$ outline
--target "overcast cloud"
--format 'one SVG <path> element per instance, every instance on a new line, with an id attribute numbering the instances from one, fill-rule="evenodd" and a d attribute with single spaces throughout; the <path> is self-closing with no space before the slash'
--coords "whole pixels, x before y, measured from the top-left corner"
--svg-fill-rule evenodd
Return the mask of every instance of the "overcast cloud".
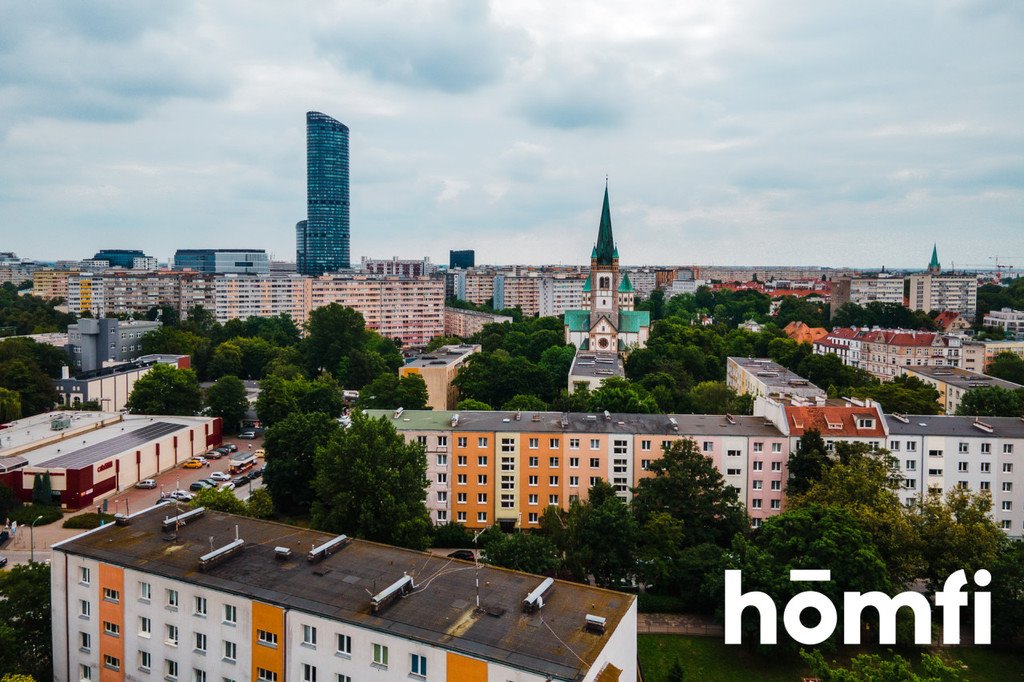
<path id="1" fill-rule="evenodd" d="M 294 259 L 294 225 L 305 213 L 305 111 L 319 109 L 351 127 L 352 255 L 447 258 L 449 248 L 476 248 L 478 262 L 585 263 L 596 233 L 605 175 L 609 175 L 615 233 L 624 263 L 791 264 L 924 267 L 934 240 L 944 264 L 986 266 L 994 256 L 1024 258 L 1024 3 L 989 0 L 871 1 L 854 2 L 718 0 L 676 2 L 512 0 L 487 4 L 476 0 L 337 2 L 20 2 L 0 0 L 0 249 L 37 259 L 84 258 L 105 247 L 141 248 L 163 261 L 179 247 L 265 247 L 279 259 Z"/>

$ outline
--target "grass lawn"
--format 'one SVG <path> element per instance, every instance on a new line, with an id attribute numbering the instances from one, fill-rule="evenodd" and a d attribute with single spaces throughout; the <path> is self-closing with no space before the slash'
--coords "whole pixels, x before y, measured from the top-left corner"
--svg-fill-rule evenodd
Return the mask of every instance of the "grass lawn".
<path id="1" fill-rule="evenodd" d="M 639 635 L 638 640 L 638 652 L 645 676 L 645 682 L 663 682 L 674 662 L 678 659 L 685 671 L 687 681 L 703 681 L 762 680 L 768 682 L 796 682 L 809 673 L 797 655 L 780 653 L 766 656 L 750 652 L 745 647 L 727 646 L 718 638 L 677 635 Z M 947 660 L 960 659 L 967 667 L 967 678 L 981 682 L 1024 680 L 1024 658 L 1019 654 L 1002 652 L 980 647 L 963 648 L 943 648 L 940 654 Z M 851 656 L 862 651 L 842 651 L 825 657 L 830 660 L 837 659 L 845 666 Z M 902 652 L 903 657 L 913 657 L 913 652 Z"/>

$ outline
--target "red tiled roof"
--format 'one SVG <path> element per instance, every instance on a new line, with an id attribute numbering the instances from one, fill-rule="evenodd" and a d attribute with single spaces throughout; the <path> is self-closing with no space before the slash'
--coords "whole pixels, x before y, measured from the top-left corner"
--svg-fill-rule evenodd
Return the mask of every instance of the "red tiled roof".
<path id="1" fill-rule="evenodd" d="M 817 429 L 824 438 L 845 437 L 872 437 L 883 438 L 885 435 L 877 408 L 856 406 L 799 406 L 787 405 L 785 409 L 791 436 L 801 436 L 808 430 Z M 875 419 L 874 427 L 869 429 L 857 428 L 858 419 L 869 415 Z"/>
<path id="2" fill-rule="evenodd" d="M 869 342 L 880 343 L 887 345 L 920 347 L 931 346 L 936 338 L 936 334 L 931 332 L 884 331 L 876 331 L 869 334 L 864 340 Z"/>

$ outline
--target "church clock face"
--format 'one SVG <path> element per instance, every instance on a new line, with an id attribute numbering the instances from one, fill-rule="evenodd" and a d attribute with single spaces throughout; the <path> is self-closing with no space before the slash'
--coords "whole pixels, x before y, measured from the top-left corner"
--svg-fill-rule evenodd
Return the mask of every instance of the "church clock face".
<path id="1" fill-rule="evenodd" d="M 603 349 L 607 349 L 607 348 L 609 344 L 608 340 L 605 338 L 601 338 L 598 342 L 598 346 Z"/>

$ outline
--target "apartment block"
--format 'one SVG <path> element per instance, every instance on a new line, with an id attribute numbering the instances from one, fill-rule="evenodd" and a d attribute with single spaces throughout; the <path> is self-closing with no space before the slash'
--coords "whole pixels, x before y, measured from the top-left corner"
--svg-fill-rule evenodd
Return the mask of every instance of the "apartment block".
<path id="1" fill-rule="evenodd" d="M 912 367 L 961 367 L 963 338 L 956 335 L 908 330 L 894 330 L 846 328 L 837 328 L 813 344 L 814 352 L 818 354 L 834 353 L 847 365 L 862 368 L 881 380 L 889 380 L 903 373 L 901 368 Z"/>
<path id="2" fill-rule="evenodd" d="M 539 289 L 538 315 L 542 317 L 549 316 L 561 316 L 568 310 L 579 309 L 583 307 L 585 276 L 579 275 L 546 275 L 540 278 Z"/>
<path id="3" fill-rule="evenodd" d="M 1005 338 L 1011 340 L 1024 341 L 1024 311 L 1018 311 L 1011 308 L 1003 308 L 998 311 L 992 311 L 985 315 L 983 319 L 984 326 L 1000 329 L 1005 333 Z"/>
<path id="4" fill-rule="evenodd" d="M 412 259 L 400 259 L 396 256 L 390 259 L 372 259 L 364 256 L 361 260 L 359 271 L 367 274 L 411 277 L 430 276 L 436 271 L 436 266 L 430 262 L 429 257 L 418 260 Z"/>
<path id="5" fill-rule="evenodd" d="M 960 313 L 965 319 L 974 322 L 977 310 L 977 295 L 978 279 L 976 274 L 936 274 L 927 273 L 910 275 L 909 299 L 908 304 L 912 310 L 931 311 L 954 311 Z"/>
<path id="6" fill-rule="evenodd" d="M 456 336 L 462 338 L 467 338 L 481 332 L 486 324 L 512 323 L 513 317 L 450 307 L 445 307 L 444 314 L 444 335 L 449 336 Z"/>
<path id="7" fill-rule="evenodd" d="M 33 289 L 33 295 L 47 299 L 59 298 L 67 301 L 69 292 L 68 285 L 69 278 L 78 274 L 78 270 L 68 270 L 53 268 L 39 268 L 32 273 Z"/>
<path id="8" fill-rule="evenodd" d="M 447 410 L 454 409 L 458 401 L 459 391 L 452 383 L 461 369 L 474 353 L 480 352 L 482 346 L 471 344 L 441 346 L 436 350 L 411 359 L 399 369 L 399 375 L 405 377 L 415 374 L 421 376 L 426 385 L 428 393 L 428 406 L 434 410 Z"/>
<path id="9" fill-rule="evenodd" d="M 623 269 L 630 279 L 633 285 L 636 294 L 644 298 L 649 298 L 650 294 L 657 288 L 657 269 L 648 267 L 632 267 Z"/>
<path id="10" fill-rule="evenodd" d="M 494 279 L 496 274 L 493 270 L 481 269 L 458 271 L 454 285 L 456 298 L 478 305 L 493 305 L 494 293 Z"/>
<path id="11" fill-rule="evenodd" d="M 1024 359 L 1024 340 L 1014 341 L 978 341 L 965 339 L 962 347 L 963 360 L 962 367 L 969 370 L 979 372 L 985 372 L 998 354 L 1007 352 L 1015 354 Z"/>
<path id="12" fill-rule="evenodd" d="M 831 307 L 832 314 L 842 306 L 851 303 L 863 306 L 873 302 L 902 305 L 904 301 L 904 279 L 887 274 L 879 274 L 871 277 L 862 276 L 856 277 L 837 277 L 832 280 Z"/>
<path id="13" fill-rule="evenodd" d="M 493 309 L 500 310 L 519 307 L 525 317 L 534 317 L 540 312 L 541 284 L 542 278 L 535 275 L 498 274 L 494 276 L 493 287 Z M 582 296 L 582 282 L 579 289 Z"/>
<path id="14" fill-rule="evenodd" d="M 637 679 L 636 600 L 632 595 L 505 570 L 297 527 L 205 510 L 152 508 L 54 545 L 52 580 L 54 677 L 61 680 L 161 679 L 209 682 L 328 682 L 433 680 L 455 682 L 515 681 L 520 682 L 625 682 Z"/>
<path id="15" fill-rule="evenodd" d="M 412 278 L 330 275 L 311 279 L 309 305 L 310 310 L 334 303 L 353 308 L 362 314 L 367 326 L 388 338 L 400 340 L 406 347 L 425 347 L 430 340 L 444 333 L 444 280 L 425 277 Z"/>
<path id="16" fill-rule="evenodd" d="M 764 396 L 798 396 L 804 398 L 826 398 L 828 393 L 807 380 L 770 359 L 761 358 L 727 357 L 727 385 L 739 395 Z"/>
<path id="17" fill-rule="evenodd" d="M 68 292 L 67 297 L 70 312 L 77 314 L 91 312 L 96 318 L 109 314 L 144 313 L 156 306 L 169 306 L 176 309 L 184 318 L 191 308 L 198 306 L 213 310 L 213 276 L 200 273 L 165 270 L 150 271 L 138 270 L 111 269 L 100 272 L 82 272 L 70 274 L 67 281 Z"/>
<path id="18" fill-rule="evenodd" d="M 916 367 L 912 368 L 903 368 L 903 373 L 916 378 L 934 387 L 939 393 L 938 401 L 948 416 L 956 413 L 965 394 L 977 388 L 998 387 L 1009 390 L 1016 390 L 1024 387 L 1018 384 L 1000 379 L 984 374 L 956 367 Z"/>
<path id="19" fill-rule="evenodd" d="M 270 317 L 288 313 L 299 325 L 304 324 L 309 308 L 308 302 L 311 290 L 310 278 L 295 274 L 280 275 L 224 275 L 214 278 L 214 313 L 218 321 L 222 323 L 232 319 L 246 319 L 250 317 Z"/>
<path id="20" fill-rule="evenodd" d="M 96 370 L 109 364 L 121 363 L 139 358 L 143 354 L 142 339 L 146 334 L 161 327 L 160 321 L 134 320 L 119 320 L 115 318 L 80 318 L 77 323 L 68 326 L 68 338 L 67 351 L 75 370 L 85 372 Z"/>

